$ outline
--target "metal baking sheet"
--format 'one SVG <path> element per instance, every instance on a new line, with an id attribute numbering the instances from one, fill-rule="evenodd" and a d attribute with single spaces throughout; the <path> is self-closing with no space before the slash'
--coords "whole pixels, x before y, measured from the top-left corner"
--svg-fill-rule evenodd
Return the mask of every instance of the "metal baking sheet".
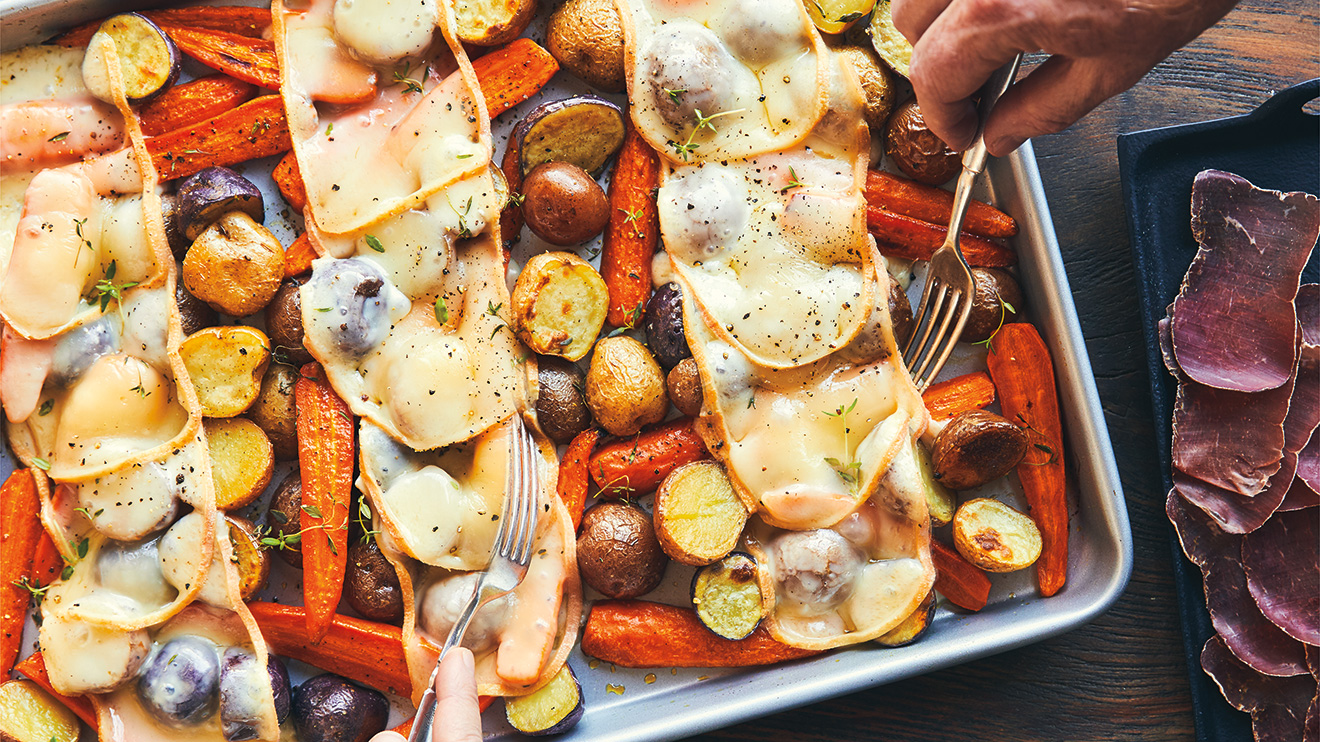
<path id="1" fill-rule="evenodd" d="M 629 670 L 591 661 L 576 649 L 570 661 L 582 685 L 586 710 L 580 725 L 560 739 L 573 742 L 645 742 L 677 739 L 1005 651 L 1069 631 L 1099 616 L 1117 600 L 1131 575 L 1133 556 L 1130 528 L 1114 457 L 1030 142 L 1008 158 L 991 162 L 979 195 L 1017 218 L 1022 232 L 1012 241 L 1019 255 L 1019 277 L 1033 320 L 1053 354 L 1064 422 L 1071 519 L 1069 576 L 1066 588 L 1048 600 L 1039 599 L 1033 570 L 990 576 L 994 585 L 989 605 L 980 613 L 968 614 L 941 601 L 930 632 L 917 643 L 903 648 L 855 647 L 832 651 L 813 658 L 764 668 Z M 68 27 L 112 12 L 163 4 L 106 0 L 58 1 L 0 0 L 0 45 L 7 49 L 43 40 Z M 582 84 L 561 74 L 555 85 L 494 122 L 498 156 L 512 124 L 541 100 L 586 91 Z M 686 598 L 691 570 L 672 563 L 660 589 L 649 597 L 680 604 Z M 997 496 L 1025 510 L 1014 474 L 966 496 Z M 498 703 L 484 717 L 486 740 L 523 740 L 507 724 Z M 963 346 L 944 373 L 950 376 L 982 363 L 983 353 Z M 539 249 L 534 239 L 525 239 L 513 255 L 518 262 Z M 527 34 L 541 42 L 544 12 Z M 282 201 L 270 197 L 267 221 L 270 225 Z M 0 468 L 12 468 L 7 452 Z M 292 583 L 280 587 L 296 595 Z"/>

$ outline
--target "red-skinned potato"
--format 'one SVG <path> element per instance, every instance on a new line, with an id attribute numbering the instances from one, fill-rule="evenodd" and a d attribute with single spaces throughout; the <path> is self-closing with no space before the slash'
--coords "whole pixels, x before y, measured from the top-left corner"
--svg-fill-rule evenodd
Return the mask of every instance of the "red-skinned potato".
<path id="1" fill-rule="evenodd" d="M 538 165 L 527 174 L 522 185 L 524 220 L 535 235 L 552 244 L 562 246 L 578 245 L 593 238 L 603 231 L 609 219 L 609 208 L 607 198 L 598 183 L 581 167 L 565 162 L 552 161 Z"/>
<path id="2" fill-rule="evenodd" d="M 914 180 L 931 185 L 941 185 L 956 176 L 961 168 L 961 156 L 936 136 L 926 125 L 917 101 L 913 99 L 899 106 L 890 117 L 886 129 L 886 151 L 898 168 Z"/>

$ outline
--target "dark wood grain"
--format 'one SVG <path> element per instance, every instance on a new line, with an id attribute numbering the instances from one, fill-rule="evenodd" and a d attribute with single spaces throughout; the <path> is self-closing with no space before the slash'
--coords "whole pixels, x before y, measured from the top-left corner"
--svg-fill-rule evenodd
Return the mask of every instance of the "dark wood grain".
<path id="1" fill-rule="evenodd" d="M 1136 559 L 1131 585 L 1115 607 L 1092 624 L 1066 635 L 1012 652 L 693 738 L 704 742 L 758 740 L 929 742 L 937 740 L 1190 740 L 1194 734 L 1186 667 L 1172 592 L 1169 531 L 1164 515 L 1141 328 L 1133 298 L 1136 292 L 1120 189 L 1115 142 L 1118 133 L 1239 114 L 1256 107 L 1275 91 L 1320 74 L 1320 18 L 1312 0 L 1247 0 L 1205 35 L 1161 64 L 1134 88 L 1103 105 L 1067 132 L 1035 140 L 1035 147 L 1120 470 L 1133 527 Z"/>

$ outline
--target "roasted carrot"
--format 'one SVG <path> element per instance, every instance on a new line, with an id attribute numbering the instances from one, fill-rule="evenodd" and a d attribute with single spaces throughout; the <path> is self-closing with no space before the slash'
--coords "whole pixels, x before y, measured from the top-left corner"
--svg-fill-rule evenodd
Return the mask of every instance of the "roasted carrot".
<path id="1" fill-rule="evenodd" d="M 240 80 L 274 90 L 280 87 L 280 72 L 273 42 L 267 39 L 249 37 L 229 32 L 195 28 L 167 23 L 159 23 L 160 27 L 171 37 L 182 52 L 211 68 Z"/>
<path id="2" fill-rule="evenodd" d="M 1061 423 L 1053 367 L 1048 349 L 1034 326 L 1026 323 L 1004 324 L 994 337 L 987 359 L 988 371 L 999 393 L 1003 416 L 1024 425 L 1032 443 L 1027 458 L 1016 468 L 1032 515 L 1042 534 L 1042 553 L 1036 564 L 1041 593 L 1045 598 L 1056 594 L 1065 584 L 1068 562 L 1068 514 Z"/>
<path id="3" fill-rule="evenodd" d="M 17 664 L 14 669 L 31 680 L 68 708 L 95 731 L 99 726 L 95 710 L 90 700 L 84 696 L 69 697 L 61 694 L 53 688 L 44 661 L 42 653 L 38 651 L 29 656 Z"/>
<path id="4" fill-rule="evenodd" d="M 763 625 L 746 638 L 734 641 L 722 638 L 705 627 L 692 609 L 638 600 L 607 600 L 596 602 L 591 608 L 583 633 L 581 647 L 585 654 L 623 667 L 636 668 L 669 667 L 736 667 L 771 664 L 813 655 L 819 652 L 791 647 L 774 640 Z"/>
<path id="5" fill-rule="evenodd" d="M 485 99 L 489 116 L 493 118 L 531 97 L 543 87 L 559 69 L 557 61 L 543 48 L 529 38 L 520 38 L 471 61 Z"/>
<path id="6" fill-rule="evenodd" d="M 880 252 L 887 256 L 907 259 L 926 260 L 942 245 L 947 233 L 947 227 L 931 223 L 868 206 L 867 211 L 868 228 L 879 244 Z M 960 233 L 960 246 L 969 265 L 981 267 L 1004 267 L 1016 264 L 1017 256 L 1015 252 L 1002 244 L 964 232 Z"/>
<path id="7" fill-rule="evenodd" d="M 599 436 L 599 431 L 593 427 L 576 436 L 569 444 L 559 468 L 557 487 L 559 496 L 570 512 L 575 529 L 580 525 L 586 503 L 589 483 L 588 464 L 589 458 Z"/>
<path id="8" fill-rule="evenodd" d="M 987 575 L 981 570 L 967 561 L 953 549 L 938 541 L 932 540 L 932 555 L 937 574 L 935 589 L 952 603 L 968 610 L 979 611 L 987 605 L 991 584 Z"/>
<path id="9" fill-rule="evenodd" d="M 511 258 L 511 247 L 518 241 L 524 222 L 520 198 L 511 198 L 502 211 L 499 224 L 504 260 L 504 265 L 506 272 Z M 505 178 L 510 194 L 521 195 L 522 177 L 519 148 L 511 136 L 501 163 L 501 171 Z"/>
<path id="10" fill-rule="evenodd" d="M 271 22 L 270 11 L 266 8 L 243 6 L 198 6 L 194 7 L 136 11 L 155 22 L 231 33 L 260 39 Z M 105 19 L 101 18 L 78 26 L 52 39 L 49 43 L 67 47 L 85 47 Z"/>
<path id="11" fill-rule="evenodd" d="M 963 412 L 986 407 L 995 400 L 995 388 L 988 374 L 978 371 L 931 385 L 922 395 L 923 402 L 934 419 L 941 420 L 952 418 Z"/>
<path id="12" fill-rule="evenodd" d="M 163 181 L 186 177 L 210 166 L 227 166 L 288 151 L 292 145 L 280 95 L 268 95 L 259 97 L 201 123 L 147 139 L 147 148 L 151 153 L 155 167 Z"/>
<path id="13" fill-rule="evenodd" d="M 285 278 L 292 278 L 311 271 L 312 262 L 319 257 L 308 235 L 304 232 L 298 236 L 285 252 Z"/>
<path id="14" fill-rule="evenodd" d="M 306 629 L 312 641 L 319 641 L 329 629 L 341 598 L 346 566 L 348 531 L 348 508 L 351 498 L 354 467 L 354 422 L 349 408 L 325 379 L 319 364 L 309 363 L 302 368 L 302 375 L 294 388 L 297 410 L 297 432 L 302 492 L 301 514 L 304 604 L 306 608 Z"/>
<path id="15" fill-rule="evenodd" d="M 311 614 L 302 606 L 285 605 L 259 601 L 250 603 L 248 607 L 261 630 L 262 636 L 274 652 L 344 676 L 369 686 L 404 697 L 410 697 L 412 688 L 399 627 L 331 613 L 324 636 L 319 641 L 308 638 L 306 626 Z"/>
<path id="16" fill-rule="evenodd" d="M 65 563 L 51 536 L 43 530 L 33 558 L 32 573 L 32 583 L 45 587 L 51 584 L 61 577 Z"/>
<path id="17" fill-rule="evenodd" d="M 272 177 L 285 201 L 299 214 L 303 212 L 307 204 L 307 195 L 305 186 L 295 154 L 291 150 L 277 164 L 272 173 Z"/>
<path id="18" fill-rule="evenodd" d="M 199 123 L 232 109 L 253 98 L 257 91 L 256 85 L 222 74 L 212 74 L 171 88 L 139 109 L 138 113 L 143 133 L 148 136 L 155 136 Z"/>
<path id="19" fill-rule="evenodd" d="M 948 224 L 953 207 L 953 194 L 948 191 L 909 180 L 884 171 L 870 170 L 867 174 L 865 193 L 867 205 L 935 224 Z M 984 202 L 972 200 L 969 204 L 963 227 L 967 232 L 985 237 L 1012 237 L 1018 233 L 1018 225 L 1011 216 Z"/>
<path id="20" fill-rule="evenodd" d="M 17 659 L 21 648 L 23 628 L 31 595 L 26 586 L 35 586 L 33 573 L 34 555 L 41 537 L 44 532 L 39 517 L 41 505 L 35 478 L 37 474 L 33 469 L 17 469 L 0 486 L 0 580 L 4 580 L 0 587 L 0 675 L 7 675 Z"/>
<path id="21" fill-rule="evenodd" d="M 692 418 L 682 418 L 652 426 L 631 437 L 619 439 L 603 446 L 591 456 L 589 467 L 591 475 L 604 497 L 625 497 L 635 493 L 644 494 L 655 489 L 670 472 L 682 465 L 710 457 L 703 441 L 694 430 Z"/>
<path id="22" fill-rule="evenodd" d="M 610 212 L 601 250 L 601 274 L 605 281 L 609 296 L 608 323 L 615 327 L 633 327 L 639 325 L 651 292 L 651 262 L 659 240 L 659 231 L 655 189 L 659 183 L 659 157 L 630 123 L 624 142 L 619 153 L 609 187 L 608 200 Z"/>

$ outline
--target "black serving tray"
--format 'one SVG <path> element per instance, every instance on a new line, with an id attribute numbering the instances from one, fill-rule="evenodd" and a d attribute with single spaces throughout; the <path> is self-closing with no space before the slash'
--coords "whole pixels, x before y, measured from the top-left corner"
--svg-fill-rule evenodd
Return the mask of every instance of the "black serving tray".
<path id="1" fill-rule="evenodd" d="M 1306 113 L 1302 107 L 1320 95 L 1319 77 L 1279 92 L 1250 114 L 1211 121 L 1125 134 L 1118 137 L 1118 158 L 1138 288 L 1164 489 L 1171 489 L 1171 423 L 1176 384 L 1163 366 L 1156 327 L 1175 295 L 1198 248 L 1190 230 L 1190 201 L 1193 178 L 1200 171 L 1212 168 L 1239 174 L 1261 188 L 1320 194 L 1320 116 Z M 1200 666 L 1200 652 L 1214 631 L 1205 604 L 1201 573 L 1182 553 L 1176 536 L 1172 539 L 1174 582 L 1183 628 L 1198 742 L 1238 742 L 1251 739 L 1250 717 L 1230 706 Z M 1314 253 L 1303 274 L 1303 282 L 1320 281 L 1320 259 Z"/>

